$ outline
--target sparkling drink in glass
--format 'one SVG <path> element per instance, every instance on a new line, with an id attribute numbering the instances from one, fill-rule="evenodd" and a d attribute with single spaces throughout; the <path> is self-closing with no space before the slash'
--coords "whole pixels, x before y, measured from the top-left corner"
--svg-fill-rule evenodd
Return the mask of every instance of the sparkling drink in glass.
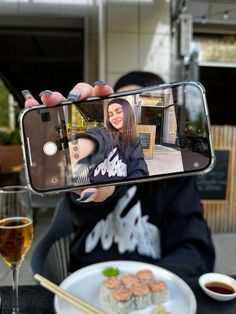
<path id="1" fill-rule="evenodd" d="M 33 237 L 33 226 L 30 196 L 29 190 L 24 186 L 9 186 L 0 188 L 0 253 L 6 265 L 12 270 L 13 276 L 13 307 L 12 314 L 19 314 L 18 295 L 18 286 L 19 268 L 25 256 L 31 245 Z"/>

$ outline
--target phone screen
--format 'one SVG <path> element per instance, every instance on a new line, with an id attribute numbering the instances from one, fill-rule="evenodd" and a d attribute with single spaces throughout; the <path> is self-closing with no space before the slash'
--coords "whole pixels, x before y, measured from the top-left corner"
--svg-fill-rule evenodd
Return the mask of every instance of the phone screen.
<path id="1" fill-rule="evenodd" d="M 213 166 L 213 154 L 211 143 L 207 107 L 203 90 L 197 83 L 189 82 L 178 84 L 164 85 L 133 92 L 132 94 L 120 93 L 106 99 L 95 99 L 73 104 L 66 104 L 51 108 L 41 107 L 36 107 L 26 112 L 22 118 L 22 129 L 28 175 L 31 187 L 38 192 L 44 192 L 71 189 L 75 187 L 83 187 L 91 185 L 114 184 L 157 179 L 165 177 L 205 172 Z"/>

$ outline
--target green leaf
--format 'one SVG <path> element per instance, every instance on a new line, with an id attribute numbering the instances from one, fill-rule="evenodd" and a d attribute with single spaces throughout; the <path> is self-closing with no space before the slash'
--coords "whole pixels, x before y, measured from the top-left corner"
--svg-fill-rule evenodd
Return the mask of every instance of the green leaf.
<path id="1" fill-rule="evenodd" d="M 7 145 L 14 145 L 19 144 L 21 143 L 20 138 L 19 130 L 9 131 L 2 131 L 0 128 L 0 144 Z"/>
<path id="2" fill-rule="evenodd" d="M 118 268 L 108 267 L 104 269 L 102 273 L 103 273 L 104 276 L 109 277 L 115 277 L 119 275 L 120 273 L 119 269 Z"/>

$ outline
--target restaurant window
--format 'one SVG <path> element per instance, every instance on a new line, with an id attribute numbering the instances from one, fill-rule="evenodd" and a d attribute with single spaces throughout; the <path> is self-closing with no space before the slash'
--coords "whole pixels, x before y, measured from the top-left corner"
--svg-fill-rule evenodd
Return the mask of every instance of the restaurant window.
<path id="1" fill-rule="evenodd" d="M 219 34 L 221 35 L 213 34 L 199 34 L 194 37 L 194 46 L 198 47 L 199 55 L 199 64 L 209 63 L 213 62 L 218 63 L 236 63 L 236 35 L 231 35 Z"/>

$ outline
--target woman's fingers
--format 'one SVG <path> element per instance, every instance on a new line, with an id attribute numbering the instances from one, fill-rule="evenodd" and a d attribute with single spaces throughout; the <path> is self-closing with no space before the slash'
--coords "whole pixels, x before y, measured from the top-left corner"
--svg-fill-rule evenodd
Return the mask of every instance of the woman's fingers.
<path id="1" fill-rule="evenodd" d="M 63 101 L 65 101 L 67 100 L 61 93 L 57 92 L 53 92 L 49 90 L 43 90 L 39 95 L 41 98 L 41 103 L 49 107 L 55 106 Z M 23 90 L 22 93 L 25 99 L 25 107 L 27 108 L 39 105 L 39 103 L 28 90 Z"/>
<path id="2" fill-rule="evenodd" d="M 62 102 L 67 100 L 61 93 L 57 92 L 53 92 L 49 90 L 43 90 L 39 95 L 43 104 L 49 107 L 52 107 L 57 105 Z"/>
<path id="3" fill-rule="evenodd" d="M 113 93 L 113 89 L 103 81 L 97 81 L 94 83 L 94 87 L 86 83 L 79 83 L 69 92 L 68 99 L 72 101 L 76 101 L 85 99 L 92 96 L 104 96 L 109 95 Z"/>
<path id="4" fill-rule="evenodd" d="M 102 202 L 104 201 L 113 194 L 115 190 L 115 186 L 105 186 L 107 187 L 89 188 L 82 190 L 82 189 L 78 191 L 78 194 L 81 196 L 79 197 L 78 197 L 77 201 L 82 203 L 95 202 Z"/>
<path id="5" fill-rule="evenodd" d="M 113 93 L 114 92 L 111 86 L 108 85 L 104 82 L 100 80 L 99 80 L 94 83 L 94 89 L 93 87 L 94 93 L 94 95 L 99 97 L 109 95 Z"/>
<path id="6" fill-rule="evenodd" d="M 72 101 L 76 101 L 84 99 L 89 97 L 94 96 L 94 94 L 93 87 L 90 85 L 86 83 L 77 83 L 79 84 L 75 85 L 73 89 L 69 92 L 68 99 Z"/>
<path id="7" fill-rule="evenodd" d="M 25 107 L 28 108 L 35 106 L 39 104 L 38 102 L 33 96 L 29 90 L 23 90 L 22 93 L 23 97 L 24 95 L 25 101 Z"/>
<path id="8" fill-rule="evenodd" d="M 113 88 L 108 85 L 104 82 L 99 80 L 94 83 L 94 87 L 86 83 L 79 83 L 69 92 L 68 99 L 72 101 L 77 101 L 85 99 L 92 96 L 97 96 L 99 97 L 109 95 L 113 93 Z M 62 102 L 68 100 L 60 93 L 55 91 L 53 92 L 49 90 L 43 90 L 39 95 L 43 104 L 49 107 L 53 107 Z M 38 102 L 32 95 L 28 90 L 23 90 L 22 93 L 25 99 L 25 107 L 31 107 L 35 106 L 39 104 Z"/>

